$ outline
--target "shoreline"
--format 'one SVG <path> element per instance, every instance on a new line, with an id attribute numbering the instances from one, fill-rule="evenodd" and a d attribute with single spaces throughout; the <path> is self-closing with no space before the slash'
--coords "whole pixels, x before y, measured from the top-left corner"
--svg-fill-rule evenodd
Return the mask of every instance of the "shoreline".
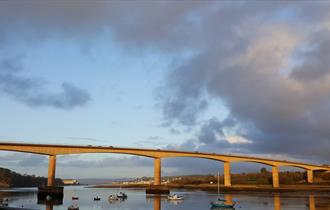
<path id="1" fill-rule="evenodd" d="M 219 186 L 220 191 L 225 192 L 242 192 L 246 191 L 251 192 L 330 192 L 330 185 L 283 185 L 278 188 L 274 188 L 270 185 L 236 185 L 229 187 Z M 176 189 L 181 189 L 209 191 L 217 191 L 218 187 L 213 185 L 205 184 L 199 185 L 165 185 L 161 187 L 175 190 Z M 152 188 L 152 185 L 142 184 L 127 184 L 123 185 L 117 184 L 106 184 L 102 185 L 98 185 L 88 186 L 85 188 L 138 188 L 143 189 Z"/>

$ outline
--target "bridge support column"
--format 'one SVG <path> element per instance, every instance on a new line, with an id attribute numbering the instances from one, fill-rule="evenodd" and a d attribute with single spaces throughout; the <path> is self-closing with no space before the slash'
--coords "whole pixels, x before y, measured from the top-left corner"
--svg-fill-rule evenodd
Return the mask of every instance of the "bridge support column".
<path id="1" fill-rule="evenodd" d="M 50 199 L 60 203 L 64 202 L 63 201 L 63 187 L 57 186 L 55 186 L 55 180 L 56 160 L 56 155 L 49 155 L 49 159 L 48 174 L 47 186 L 39 186 L 38 189 L 38 202 L 42 203 Z"/>
<path id="2" fill-rule="evenodd" d="M 155 158 L 154 163 L 154 185 L 158 186 L 161 185 L 161 159 L 159 158 Z"/>
<path id="3" fill-rule="evenodd" d="M 55 184 L 55 179 L 56 163 L 56 155 L 50 155 L 49 158 L 48 175 L 48 179 L 47 186 L 49 187 L 53 187 Z"/>
<path id="4" fill-rule="evenodd" d="M 227 187 L 231 187 L 231 179 L 230 166 L 230 162 L 224 162 L 224 186 Z"/>
<path id="5" fill-rule="evenodd" d="M 272 169 L 272 176 L 273 188 L 278 188 L 279 186 L 279 175 L 278 168 L 277 166 L 273 166 Z"/>
<path id="6" fill-rule="evenodd" d="M 154 161 L 154 185 L 146 189 L 146 194 L 169 194 L 170 192 L 169 188 L 166 187 L 168 186 L 162 186 L 161 183 L 161 158 L 155 158 Z M 158 207 L 158 204 L 157 205 Z M 156 210 L 156 207 L 155 208 Z"/>
<path id="7" fill-rule="evenodd" d="M 313 182 L 313 170 L 307 170 L 307 183 L 312 184 Z"/>

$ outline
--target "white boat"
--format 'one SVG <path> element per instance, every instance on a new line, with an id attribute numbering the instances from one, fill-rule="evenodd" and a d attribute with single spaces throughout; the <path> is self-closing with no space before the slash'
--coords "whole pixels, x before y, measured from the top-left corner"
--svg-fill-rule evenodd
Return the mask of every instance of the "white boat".
<path id="1" fill-rule="evenodd" d="M 73 197 L 72 195 L 72 200 L 78 200 L 80 198 L 78 196 L 74 195 Z"/>
<path id="2" fill-rule="evenodd" d="M 120 199 L 127 199 L 127 194 L 126 194 L 122 192 L 121 192 L 118 194 L 115 195 Z"/>
<path id="3" fill-rule="evenodd" d="M 172 194 L 174 195 L 169 195 L 167 198 L 170 200 L 183 200 L 184 199 L 183 196 L 180 196 L 176 194 Z"/>
<path id="4" fill-rule="evenodd" d="M 110 195 L 108 198 L 108 200 L 112 200 L 112 201 L 121 199 L 116 195 Z"/>

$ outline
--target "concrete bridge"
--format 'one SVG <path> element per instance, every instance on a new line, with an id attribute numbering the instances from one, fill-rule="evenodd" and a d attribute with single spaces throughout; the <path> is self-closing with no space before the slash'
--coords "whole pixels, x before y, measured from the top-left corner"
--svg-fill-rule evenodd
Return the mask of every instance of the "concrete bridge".
<path id="1" fill-rule="evenodd" d="M 272 180 L 274 189 L 279 187 L 279 172 L 278 168 L 284 166 L 298 167 L 307 171 L 307 183 L 313 183 L 313 171 L 330 171 L 330 167 L 328 166 L 317 165 L 281 160 L 276 160 L 254 157 L 231 155 L 225 155 L 213 153 L 206 153 L 182 151 L 178 151 L 154 149 L 148 149 L 126 148 L 107 146 L 93 146 L 61 145 L 39 144 L 15 143 L 0 143 L 0 150 L 21 152 L 38 154 L 43 155 L 49 155 L 48 180 L 47 186 L 54 186 L 56 163 L 56 156 L 59 155 L 73 154 L 90 153 L 110 153 L 127 154 L 148 157 L 154 159 L 154 186 L 161 186 L 161 158 L 178 157 L 188 157 L 209 159 L 223 162 L 224 166 L 224 185 L 227 187 L 231 187 L 230 163 L 235 162 L 253 162 L 267 165 L 272 167 Z"/>

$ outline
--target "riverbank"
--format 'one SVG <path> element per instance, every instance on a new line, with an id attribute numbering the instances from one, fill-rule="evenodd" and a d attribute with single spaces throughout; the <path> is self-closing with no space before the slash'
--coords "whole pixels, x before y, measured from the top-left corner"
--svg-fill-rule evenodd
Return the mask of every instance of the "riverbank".
<path id="1" fill-rule="evenodd" d="M 219 186 L 221 192 L 238 192 L 243 191 L 266 192 L 297 192 L 301 191 L 308 192 L 330 192 L 330 185 L 282 185 L 278 188 L 274 188 L 270 185 L 234 185 L 230 187 Z M 176 189 L 191 189 L 207 191 L 217 191 L 217 185 L 206 184 L 192 185 L 184 185 L 172 184 L 164 185 L 164 187 L 175 190 Z M 88 186 L 88 188 L 143 188 L 149 188 L 151 185 L 141 184 L 127 184 L 123 185 L 117 184 L 106 184 L 102 185 Z"/>

